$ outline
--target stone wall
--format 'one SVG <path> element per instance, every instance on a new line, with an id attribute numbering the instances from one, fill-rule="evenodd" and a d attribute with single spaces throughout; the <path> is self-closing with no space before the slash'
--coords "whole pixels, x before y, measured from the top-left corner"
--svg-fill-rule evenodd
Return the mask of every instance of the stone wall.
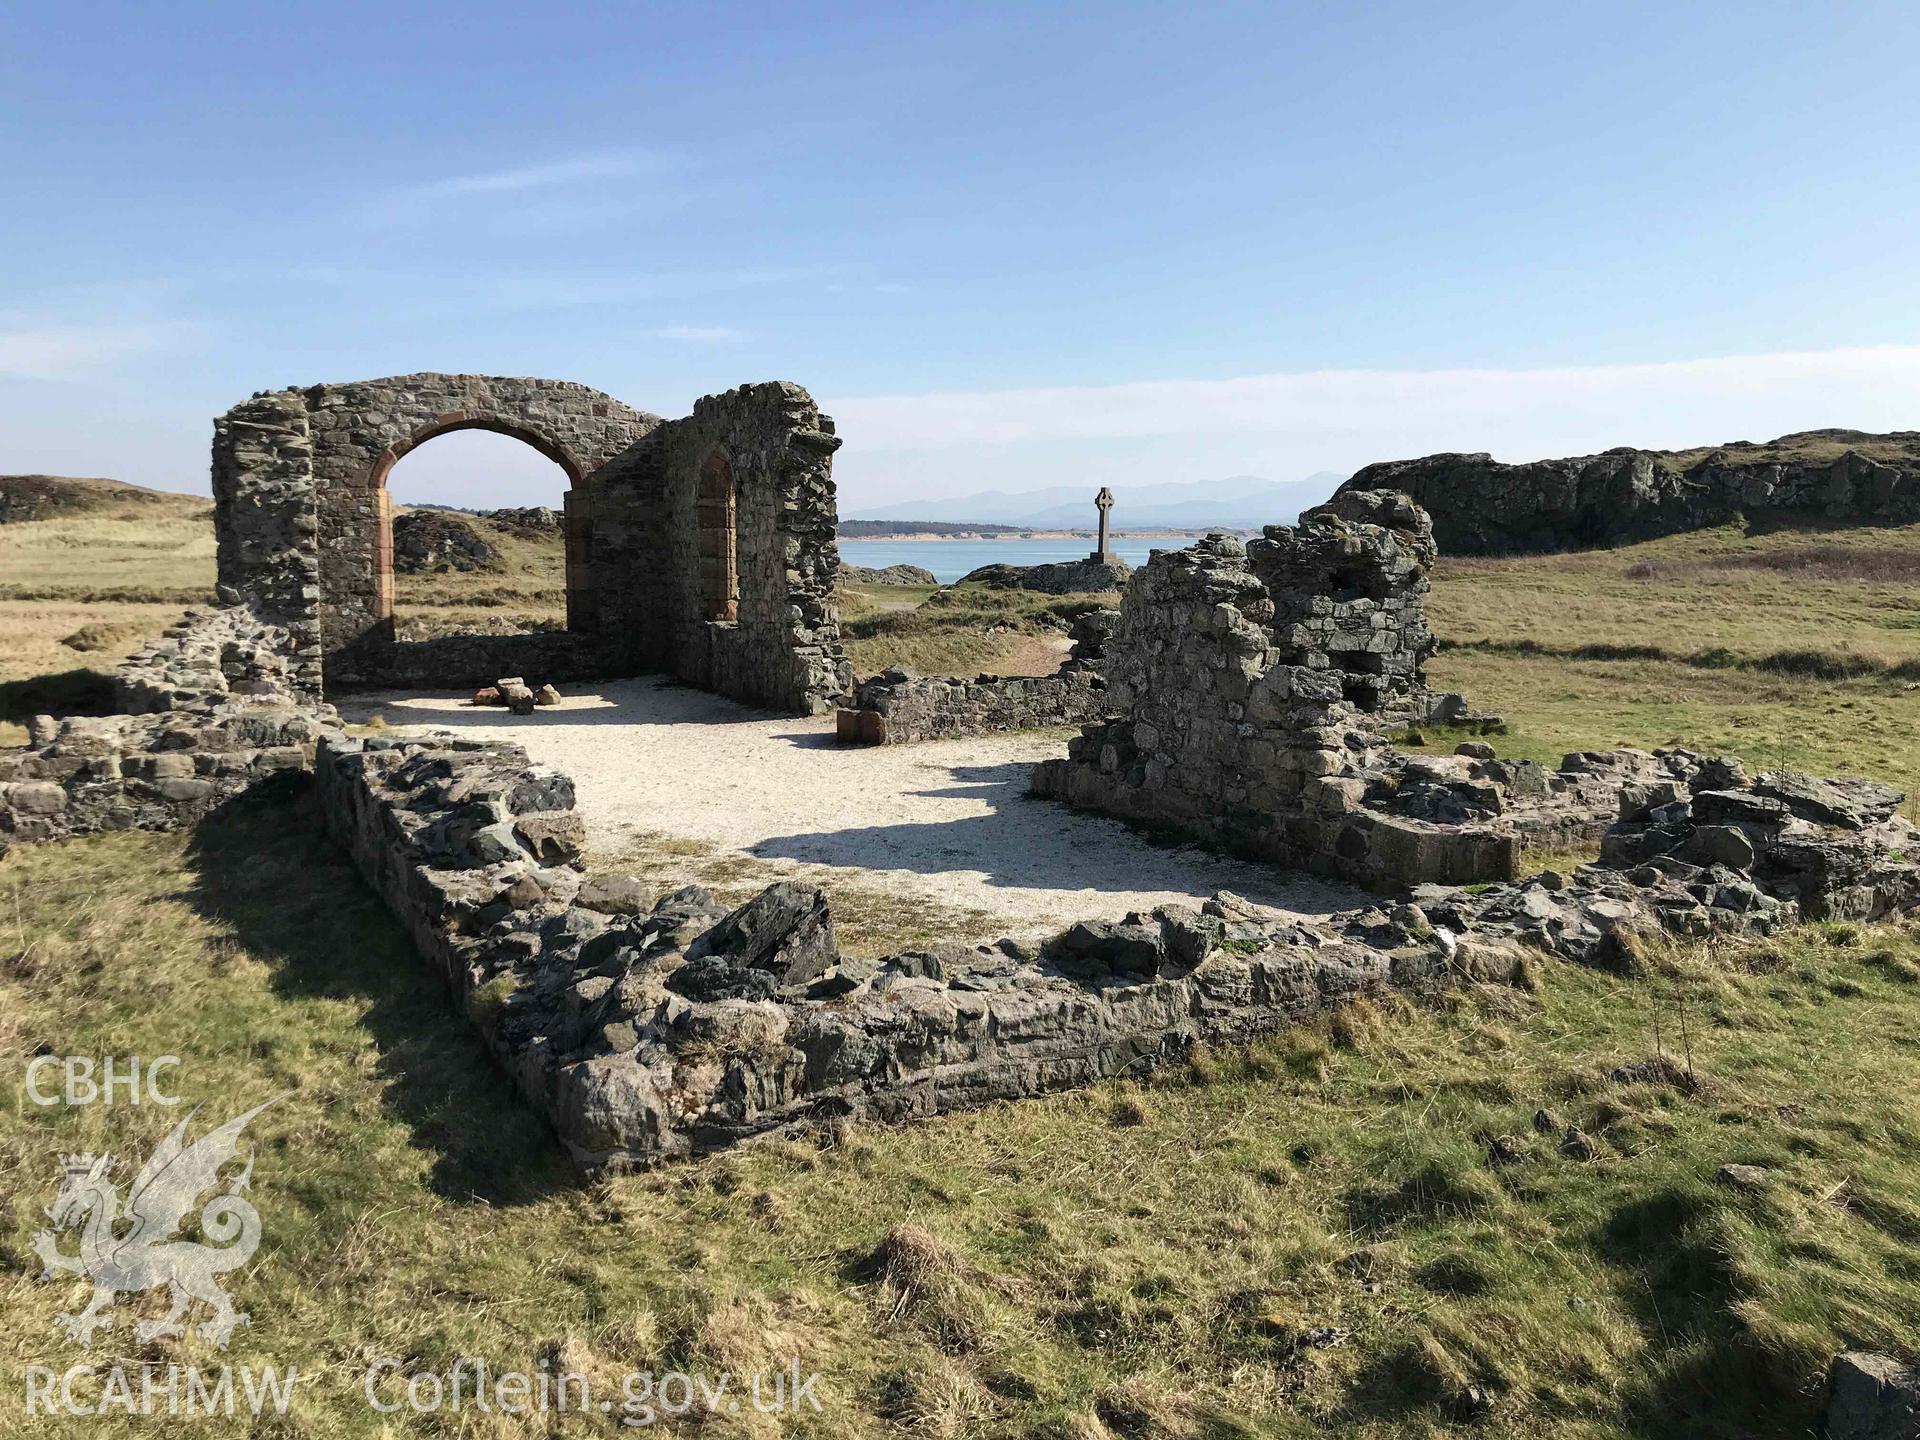
<path id="1" fill-rule="evenodd" d="M 114 684 L 123 714 L 105 717 L 35 718 L 25 750 L 0 751 L 0 854 L 10 843 L 48 841 L 123 829 L 173 830 L 190 824 L 221 804 L 273 778 L 310 769 L 318 738 L 339 724 L 330 707 L 312 701 L 299 684 L 290 635 L 241 606 L 207 612 L 189 611 L 183 620 L 121 667 Z"/>
<path id="2" fill-rule="evenodd" d="M 514 377 L 418 374 L 347 384 L 327 384 L 257 395 L 216 422 L 213 475 L 223 583 L 266 606 L 265 612 L 292 624 L 282 572 L 299 577 L 300 621 L 317 626 L 329 684 L 382 678 L 391 636 L 391 562 L 386 474 L 402 455 L 436 435 L 463 428 L 488 428 L 523 440 L 559 464 L 575 484 L 661 422 L 602 393 L 570 382 Z"/>
<path id="3" fill-rule="evenodd" d="M 895 1121 L 1077 1086 L 1177 1059 L 1201 1043 L 1238 1041 L 1310 1019 L 1365 993 L 1522 979 L 1530 950 L 1602 965 L 1632 958 L 1649 936 L 1765 935 L 1804 916 L 1879 918 L 1920 904 L 1920 870 L 1907 860 L 1920 835 L 1894 813 L 1901 797 L 1883 787 L 1778 774 L 1749 779 L 1736 763 L 1673 752 L 1656 757 L 1663 781 L 1611 786 L 1622 820 L 1608 847 L 1621 861 L 1477 891 L 1428 885 L 1404 902 L 1307 923 L 1220 894 L 1203 906 L 1082 921 L 1042 945 L 945 946 L 866 961 L 839 951 L 828 897 L 814 888 L 782 881 L 730 913 L 695 886 L 656 899 L 631 877 L 586 875 L 572 784 L 510 745 L 473 741 L 329 740 L 317 767 L 325 820 L 458 996 L 500 1061 L 584 1167 L 625 1169 L 850 1116 Z"/>
<path id="4" fill-rule="evenodd" d="M 824 713 L 851 688 L 851 667 L 842 655 L 833 588 L 838 565 L 836 500 L 830 459 L 841 444 L 830 418 L 822 415 L 802 387 L 777 382 L 743 387 L 698 401 L 690 417 L 673 425 L 664 438 L 664 475 L 667 512 L 674 517 L 694 515 L 701 467 L 714 455 L 725 459 L 737 488 L 738 612 L 733 622 L 715 622 L 702 609 L 698 584 L 702 561 L 695 524 L 673 523 L 668 554 L 668 622 L 678 632 L 674 671 L 692 683 L 755 704 L 804 713 Z"/>
<path id="5" fill-rule="evenodd" d="M 1335 672 L 1343 699 L 1384 723 L 1404 724 L 1425 716 L 1423 664 L 1436 645 L 1423 611 L 1437 552 L 1428 516 L 1406 496 L 1396 491 L 1346 492 L 1327 504 L 1304 512 L 1297 527 L 1270 526 L 1246 547 L 1248 570 L 1264 588 L 1273 613 L 1261 622 L 1271 633 L 1276 663 Z"/>
<path id="6" fill-rule="evenodd" d="M 1157 551 L 1129 585 L 1105 662 L 1107 718 L 1086 727 L 1064 759 L 1045 762 L 1033 772 L 1032 792 L 1287 866 L 1369 883 L 1478 882 L 1512 878 L 1526 846 L 1596 837 L 1615 816 L 1615 789 L 1655 763 L 1628 751 L 1554 772 L 1459 757 L 1427 766 L 1387 744 L 1388 725 L 1433 712 L 1439 699 L 1425 690 L 1420 664 L 1431 646 L 1421 601 L 1433 552 L 1424 517 L 1401 496 L 1360 495 L 1303 515 L 1299 528 L 1271 527 L 1251 545 L 1217 534 L 1183 551 Z"/>
<path id="7" fill-rule="evenodd" d="M 1550 552 L 1617 545 L 1736 521 L 1780 518 L 1866 525 L 1903 525 L 1920 521 L 1920 431 L 1875 435 L 1851 431 L 1819 431 L 1782 437 L 1766 444 L 1737 443 L 1702 452 L 1649 452 L 1624 447 L 1589 456 L 1503 465 L 1484 453 L 1446 454 L 1366 466 L 1345 483 L 1342 492 L 1393 488 L 1407 492 L 1431 513 L 1437 539 L 1448 553 L 1489 555 Z"/>
<path id="8" fill-rule="evenodd" d="M 837 737 L 841 743 L 874 745 L 898 744 L 982 734 L 1081 724 L 1099 717 L 1105 710 L 1105 682 L 1101 672 L 1106 643 L 1119 619 L 1117 611 L 1097 610 L 1082 616 L 1075 622 L 1073 651 L 1054 675 L 1033 677 L 980 676 L 972 680 L 944 677 L 920 677 L 898 666 L 859 684 L 850 706 L 837 712 Z"/>
<path id="9" fill-rule="evenodd" d="M 322 689 L 325 642 L 322 623 L 320 522 L 309 417 L 305 402 L 298 394 L 283 392 L 256 396 L 216 420 L 212 456 L 218 577 L 222 600 L 235 604 L 244 598 L 263 620 L 288 630 L 299 683 L 312 694 Z"/>
<path id="10" fill-rule="evenodd" d="M 1243 1038 L 1310 1018 L 1352 997 L 1392 985 L 1431 986 L 1448 975 L 1445 951 L 1430 931 L 1421 940 L 1374 913 L 1311 928 L 1220 896 L 1206 907 L 1078 925 L 1038 951 L 1009 942 L 856 961 L 837 950 L 826 896 L 806 886 L 779 883 L 731 914 L 693 887 L 644 905 L 635 881 L 584 877 L 571 785 L 508 744 L 328 740 L 318 770 L 325 819 L 458 995 L 506 1068 L 585 1167 L 638 1166 L 848 1114 L 895 1120 L 1077 1085 L 1181 1056 L 1199 1041 Z"/>
<path id="11" fill-rule="evenodd" d="M 1064 669 L 1051 676 L 1013 677 L 982 675 L 972 680 L 941 677 L 918 677 L 897 667 L 859 685 L 852 706 L 838 712 L 838 736 L 843 743 L 898 744 L 989 733 L 1081 724 L 1102 713 L 1104 682 L 1095 669 Z"/>
<path id="12" fill-rule="evenodd" d="M 596 636 L 557 630 L 498 635 L 449 634 L 425 640 L 399 640 L 392 648 L 391 659 L 382 672 L 391 684 L 443 690 L 473 690 L 501 676 L 520 675 L 536 688 L 542 684 L 564 684 L 629 674 L 610 661 Z"/>
<path id="13" fill-rule="evenodd" d="M 470 686 L 514 665 L 490 662 L 471 674 L 450 678 L 443 666 L 469 646 L 425 650 L 396 644 L 392 624 L 390 503 L 383 484 L 392 464 L 415 445 L 454 428 L 487 428 L 522 438 L 563 466 L 572 484 L 566 503 L 568 631 L 591 640 L 555 653 L 567 679 L 662 669 L 747 702 L 803 713 L 822 712 L 851 687 L 831 597 L 837 558 L 831 457 L 840 442 L 803 388 L 782 382 L 748 386 L 700 400 L 689 418 L 668 423 L 582 386 L 556 381 L 426 374 L 257 395 L 216 422 L 213 469 L 222 584 L 227 598 L 247 597 L 297 636 L 304 685 L 411 684 Z M 732 477 L 728 527 L 734 603 L 716 614 L 705 581 L 718 541 L 701 523 L 700 474 L 718 458 Z"/>

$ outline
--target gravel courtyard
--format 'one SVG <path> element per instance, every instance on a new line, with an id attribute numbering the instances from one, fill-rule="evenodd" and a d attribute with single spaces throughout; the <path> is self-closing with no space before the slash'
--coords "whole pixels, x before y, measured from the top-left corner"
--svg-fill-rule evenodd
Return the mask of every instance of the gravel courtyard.
<path id="1" fill-rule="evenodd" d="M 901 747 L 855 748 L 835 744 L 832 720 L 773 717 L 704 692 L 648 678 L 583 684 L 560 705 L 528 717 L 466 705 L 464 696 L 361 693 L 341 702 L 343 717 L 356 724 L 376 712 L 397 729 L 431 728 L 519 742 L 534 759 L 572 775 L 598 862 L 671 838 L 748 858 L 770 880 L 794 875 L 828 886 L 850 879 L 913 900 L 990 917 L 993 934 L 1033 936 L 1082 918 L 1108 917 L 1229 889 L 1258 902 L 1316 916 L 1363 902 L 1358 891 L 1200 852 L 1155 846 L 1116 822 L 1024 796 L 1030 764 L 1064 751 L 1062 733 L 1000 735 Z"/>

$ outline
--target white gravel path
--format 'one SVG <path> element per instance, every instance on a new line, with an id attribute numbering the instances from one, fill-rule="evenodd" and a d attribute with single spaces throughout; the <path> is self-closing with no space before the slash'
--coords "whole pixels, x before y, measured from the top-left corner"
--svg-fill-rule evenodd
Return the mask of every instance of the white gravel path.
<path id="1" fill-rule="evenodd" d="M 462 696 L 352 695 L 340 707 L 350 722 L 377 711 L 395 728 L 426 727 L 520 742 L 534 759 L 572 775 L 595 853 L 614 856 L 648 833 L 686 838 L 757 858 L 773 878 L 798 872 L 830 885 L 836 871 L 902 895 L 989 913 L 1006 933 L 1035 934 L 1074 922 L 1232 890 L 1259 902 L 1314 917 L 1364 902 L 1354 890 L 1275 869 L 1149 843 L 1118 823 L 1024 796 L 1031 763 L 1065 751 L 1061 733 L 1001 735 L 897 747 L 841 747 L 834 742 L 832 720 L 773 717 L 707 693 L 650 678 L 583 684 L 560 706 L 525 717 L 468 706 Z"/>

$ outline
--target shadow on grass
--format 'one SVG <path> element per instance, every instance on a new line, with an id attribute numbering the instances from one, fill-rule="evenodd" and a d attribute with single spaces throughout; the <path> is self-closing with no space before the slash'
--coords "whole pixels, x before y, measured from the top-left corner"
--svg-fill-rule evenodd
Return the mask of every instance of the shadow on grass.
<path id="1" fill-rule="evenodd" d="M 1716 1221 L 1717 1202 L 1671 1187 L 1620 1206 L 1605 1220 L 1598 1247 L 1605 1260 L 1635 1278 L 1623 1291 L 1654 1351 L 1654 1372 L 1625 1399 L 1639 1434 L 1675 1437 L 1743 1437 L 1810 1434 L 1815 1417 L 1806 1396 L 1797 1393 L 1793 1368 L 1766 1354 L 1734 1309 L 1743 1292 L 1726 1237 Z"/>
<path id="2" fill-rule="evenodd" d="M 198 880 L 188 898 L 201 913 L 231 927 L 240 943 L 270 968 L 274 991 L 285 998 L 344 1000 L 364 1007 L 358 1022 L 377 1051 L 386 1107 L 411 1129 L 414 1145 L 436 1154 L 430 1184 L 443 1197 L 502 1205 L 526 1204 L 575 1185 L 574 1171 L 546 1126 L 496 1068 L 477 1032 L 453 1008 L 444 985 L 419 956 L 405 931 L 319 829 L 305 782 L 242 797 L 207 819 L 195 832 L 189 855 Z"/>

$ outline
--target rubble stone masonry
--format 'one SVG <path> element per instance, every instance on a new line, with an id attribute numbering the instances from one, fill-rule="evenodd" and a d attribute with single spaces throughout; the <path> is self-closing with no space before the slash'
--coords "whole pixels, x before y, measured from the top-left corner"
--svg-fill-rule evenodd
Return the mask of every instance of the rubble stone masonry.
<path id="1" fill-rule="evenodd" d="M 182 621 L 122 666 L 115 679 L 121 714 L 106 717 L 36 718 L 29 726 L 30 745 L 22 750 L 0 750 L 0 854 L 12 843 L 53 840 L 123 829 L 171 830 L 189 825 L 219 805 L 267 781 L 310 771 L 318 737 L 339 724 L 331 708 L 314 700 L 297 684 L 293 640 L 287 629 L 264 622 L 245 606 L 189 612 Z"/>
<path id="2" fill-rule="evenodd" d="M 216 421 L 212 468 L 223 599 L 246 599 L 295 637 L 298 682 L 309 691 L 360 684 L 468 686 L 513 666 L 510 656 L 483 652 L 475 673 L 454 679 L 448 667 L 478 647 L 397 644 L 394 633 L 389 470 L 408 450 L 450 429 L 485 428 L 521 439 L 561 465 L 569 480 L 565 517 L 569 641 L 545 647 L 546 679 L 565 680 L 663 670 L 744 701 L 802 714 L 826 711 L 852 688 L 831 596 L 837 559 L 831 457 L 840 442 L 803 388 L 785 382 L 751 385 L 702 399 L 684 420 L 666 421 L 571 382 L 509 377 L 421 374 L 341 385 L 321 385 L 257 395 Z"/>

